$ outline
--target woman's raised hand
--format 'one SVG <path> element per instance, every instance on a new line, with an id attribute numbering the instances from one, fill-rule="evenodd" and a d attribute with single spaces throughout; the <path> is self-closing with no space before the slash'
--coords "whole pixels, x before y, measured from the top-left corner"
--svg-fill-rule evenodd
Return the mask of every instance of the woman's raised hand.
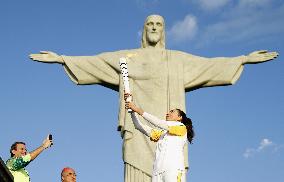
<path id="1" fill-rule="evenodd" d="M 126 109 L 130 109 L 134 111 L 135 113 L 135 105 L 131 102 L 126 101 L 125 103 L 125 107 Z"/>
<path id="2" fill-rule="evenodd" d="M 127 98 L 133 96 L 129 93 L 125 93 L 124 96 L 125 103 L 125 107 L 126 109 L 130 109 L 134 112 L 139 113 L 137 114 L 141 115 L 145 112 L 140 108 L 138 107 L 131 101 L 127 101 Z"/>

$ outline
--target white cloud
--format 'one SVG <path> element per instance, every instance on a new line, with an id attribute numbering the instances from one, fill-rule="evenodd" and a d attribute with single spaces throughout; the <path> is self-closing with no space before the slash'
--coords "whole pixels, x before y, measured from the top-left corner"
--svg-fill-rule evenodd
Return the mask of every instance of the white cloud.
<path id="1" fill-rule="evenodd" d="M 284 145 L 276 145 L 274 148 L 273 152 L 278 152 L 278 151 L 283 149 L 284 147 Z"/>
<path id="2" fill-rule="evenodd" d="M 273 0 L 240 0 L 239 2 L 239 6 L 245 7 L 252 6 L 252 7 L 255 6 L 253 7 L 265 6 L 270 3 L 272 3 Z"/>
<path id="3" fill-rule="evenodd" d="M 254 156 L 257 153 L 259 153 L 268 148 L 272 148 L 274 152 L 277 152 L 281 146 L 274 143 L 270 140 L 266 138 L 265 138 L 263 139 L 262 139 L 258 147 L 256 148 L 247 148 L 243 154 L 244 157 L 247 158 Z"/>
<path id="4" fill-rule="evenodd" d="M 227 4 L 230 0 L 198 0 L 197 2 L 202 9 L 207 10 L 215 10 L 221 8 Z"/>
<path id="5" fill-rule="evenodd" d="M 169 39 L 175 41 L 173 42 L 178 42 L 187 41 L 193 39 L 197 32 L 198 28 L 196 17 L 195 17 L 191 15 L 187 15 L 182 21 L 178 21 L 175 23 L 174 24 L 167 33 Z"/>
<path id="6" fill-rule="evenodd" d="M 258 151 L 264 150 L 263 149 L 268 147 L 272 145 L 273 145 L 272 141 L 271 141 L 268 139 L 263 139 L 260 144 L 257 150 Z"/>
<path id="7" fill-rule="evenodd" d="M 272 0 L 259 0 L 263 3 L 256 4 L 258 0 L 244 0 L 240 0 L 239 4 L 235 5 L 232 9 L 223 14 L 222 20 L 212 24 L 200 28 L 198 41 L 197 46 L 199 47 L 209 45 L 212 43 L 232 43 L 244 41 L 248 41 L 260 39 L 268 36 L 281 34 L 284 33 L 284 26 L 283 22 L 284 16 L 284 3 L 279 6 L 274 6 L 268 3 Z M 246 4 L 253 4 L 259 6 L 243 6 Z M 260 5 L 264 5 L 266 2 L 266 6 L 260 7 Z"/>
<path id="8" fill-rule="evenodd" d="M 243 155 L 245 158 L 249 158 L 250 157 L 255 153 L 255 149 L 249 148 L 247 149 L 246 149 Z"/>

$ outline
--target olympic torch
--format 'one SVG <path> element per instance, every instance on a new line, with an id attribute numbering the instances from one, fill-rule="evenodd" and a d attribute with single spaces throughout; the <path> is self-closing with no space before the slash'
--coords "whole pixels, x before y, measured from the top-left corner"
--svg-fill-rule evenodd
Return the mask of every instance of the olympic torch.
<path id="1" fill-rule="evenodd" d="M 131 94 L 129 93 L 131 93 L 130 90 L 129 81 L 128 74 L 127 61 L 127 57 L 121 57 L 119 61 L 120 68 L 122 76 L 124 88 L 125 93 Z M 126 100 L 126 101 L 130 102 L 132 99 L 130 95 Z M 130 109 L 128 109 L 129 114 L 131 112 L 133 111 Z"/>

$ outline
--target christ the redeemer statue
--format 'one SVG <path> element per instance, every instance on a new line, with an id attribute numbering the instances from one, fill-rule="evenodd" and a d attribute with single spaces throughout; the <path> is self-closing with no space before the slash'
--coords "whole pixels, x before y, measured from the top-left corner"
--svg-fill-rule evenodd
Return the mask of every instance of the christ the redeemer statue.
<path id="1" fill-rule="evenodd" d="M 66 73 L 74 83 L 83 85 L 86 84 L 98 84 L 108 88 L 119 92 L 120 97 L 119 118 L 118 129 L 121 133 L 123 138 L 123 154 L 125 177 L 125 182 L 132 182 L 137 181 L 150 182 L 151 178 L 154 155 L 155 144 L 134 128 L 130 116 L 125 109 L 123 95 L 123 83 L 120 73 L 119 58 L 129 56 L 128 66 L 130 86 L 135 103 L 139 104 L 138 106 L 158 117 L 165 118 L 164 113 L 174 108 L 178 108 L 185 111 L 185 93 L 197 89 L 207 87 L 234 84 L 239 78 L 245 64 L 250 64 L 259 63 L 271 60 L 278 56 L 278 52 L 256 51 L 246 56 L 242 56 L 227 58 L 223 57 L 211 58 L 201 57 L 179 51 L 165 49 L 165 26 L 163 17 L 156 15 L 151 15 L 145 20 L 142 38 L 141 48 L 102 53 L 94 56 L 68 56 L 58 55 L 52 52 L 44 51 L 37 54 L 31 54 L 30 58 L 36 61 L 48 63 L 58 63 L 63 65 Z M 185 150 L 185 163 L 188 167 L 187 147 Z"/>

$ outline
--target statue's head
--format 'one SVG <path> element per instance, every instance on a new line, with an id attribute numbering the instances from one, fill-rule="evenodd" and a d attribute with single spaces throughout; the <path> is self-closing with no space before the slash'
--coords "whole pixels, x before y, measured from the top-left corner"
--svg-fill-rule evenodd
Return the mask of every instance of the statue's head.
<path id="1" fill-rule="evenodd" d="M 154 47 L 161 48 L 165 48 L 165 26 L 164 19 L 162 16 L 158 15 L 151 15 L 147 17 L 145 21 L 142 36 L 142 40 L 141 47 L 143 48 L 151 46 Z"/>

